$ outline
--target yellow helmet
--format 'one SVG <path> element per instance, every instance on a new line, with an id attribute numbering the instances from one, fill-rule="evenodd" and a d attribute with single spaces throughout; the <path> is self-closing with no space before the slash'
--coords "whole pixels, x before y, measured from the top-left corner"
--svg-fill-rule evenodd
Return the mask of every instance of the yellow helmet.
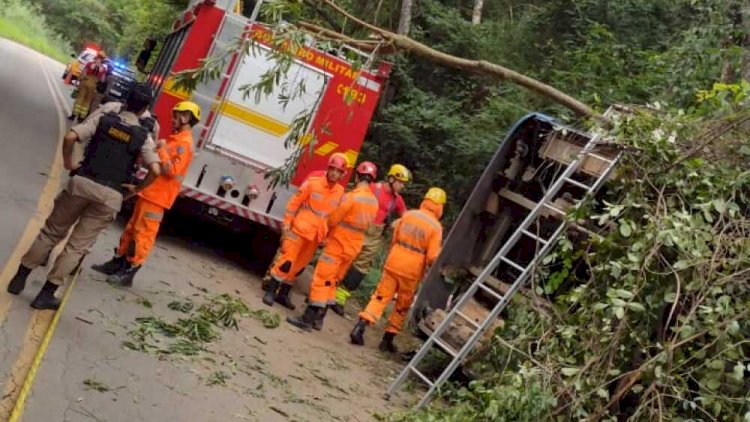
<path id="1" fill-rule="evenodd" d="M 447 196 L 446 192 L 442 189 L 437 187 L 431 187 L 427 192 L 424 198 L 432 201 L 437 204 L 441 205 L 445 204 L 447 200 Z"/>
<path id="2" fill-rule="evenodd" d="M 191 113 L 196 120 L 200 120 L 201 114 L 200 107 L 196 104 L 190 101 L 181 101 L 174 106 L 173 111 L 184 112 L 186 111 Z"/>
<path id="3" fill-rule="evenodd" d="M 408 168 L 403 165 L 399 164 L 393 164 L 390 168 L 386 176 L 393 176 L 395 179 L 405 183 L 410 181 L 411 174 Z"/>

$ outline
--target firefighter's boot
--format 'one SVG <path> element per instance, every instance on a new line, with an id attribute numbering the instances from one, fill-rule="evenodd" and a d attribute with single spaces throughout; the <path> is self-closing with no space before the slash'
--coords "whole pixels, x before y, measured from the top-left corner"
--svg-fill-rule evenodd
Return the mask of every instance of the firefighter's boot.
<path id="1" fill-rule="evenodd" d="M 312 325 L 312 328 L 318 331 L 321 331 L 323 326 L 324 319 L 327 313 L 328 307 L 323 307 L 325 308 L 320 309 Z"/>
<path id="2" fill-rule="evenodd" d="M 306 331 L 310 331 L 318 316 L 320 309 L 314 306 L 308 305 L 305 309 L 304 313 L 298 317 L 287 317 L 287 322 L 293 325 Z"/>
<path id="3" fill-rule="evenodd" d="M 347 288 L 343 286 L 336 287 L 335 299 L 335 303 L 330 306 L 333 312 L 341 316 L 345 316 L 345 308 L 344 306 L 346 302 L 351 295 L 351 294 Z"/>
<path id="4" fill-rule="evenodd" d="M 133 280 L 137 272 L 140 270 L 141 266 L 135 266 L 128 262 L 126 262 L 124 266 L 118 271 L 108 276 L 106 280 L 109 283 L 123 287 L 131 287 L 133 284 Z"/>
<path id="5" fill-rule="evenodd" d="M 32 270 L 29 268 L 21 264 L 18 269 L 16 273 L 8 285 L 7 290 L 10 294 L 18 295 L 25 287 L 28 276 Z"/>
<path id="6" fill-rule="evenodd" d="M 279 287 L 280 282 L 272 278 L 269 282 L 267 287 L 266 292 L 263 297 L 263 303 L 268 306 L 273 306 L 277 291 Z"/>
<path id="7" fill-rule="evenodd" d="M 396 347 L 393 343 L 394 338 L 396 333 L 385 332 L 379 345 L 379 350 L 384 352 L 397 353 L 398 351 Z"/>
<path id="8" fill-rule="evenodd" d="M 354 327 L 350 334 L 350 340 L 352 344 L 357 345 L 364 346 L 364 333 L 368 323 L 365 319 L 360 319 Z"/>
<path id="9" fill-rule="evenodd" d="M 293 311 L 296 307 L 291 301 L 290 292 L 292 285 L 286 283 L 282 283 L 278 290 L 278 292 L 275 296 L 274 300 L 283 306 Z"/>
<path id="10" fill-rule="evenodd" d="M 42 310 L 57 310 L 61 303 L 59 299 L 54 296 L 55 291 L 57 290 L 58 286 L 54 284 L 49 281 L 46 281 L 39 293 L 31 303 L 30 306 L 35 309 Z"/>
<path id="11" fill-rule="evenodd" d="M 92 269 L 98 272 L 102 273 L 106 275 L 111 275 L 116 273 L 120 271 L 124 268 L 127 263 L 125 256 L 119 256 L 115 255 L 111 260 L 101 264 L 96 264 L 91 266 Z"/>

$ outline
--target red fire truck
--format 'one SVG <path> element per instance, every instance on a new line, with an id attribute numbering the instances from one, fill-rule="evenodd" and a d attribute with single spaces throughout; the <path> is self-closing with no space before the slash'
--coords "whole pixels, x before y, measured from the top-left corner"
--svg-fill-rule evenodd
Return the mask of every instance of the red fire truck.
<path id="1" fill-rule="evenodd" d="M 351 164 L 355 162 L 390 68 L 387 62 L 375 62 L 368 54 L 349 47 L 336 51 L 322 51 L 313 47 L 311 42 L 294 52 L 295 59 L 281 84 L 275 86 L 271 94 L 244 98 L 241 87 L 256 84 L 275 63 L 268 53 L 272 47 L 273 35 L 270 27 L 256 20 L 263 1 L 257 1 L 250 19 L 237 13 L 236 0 L 193 0 L 188 7 L 174 22 L 173 31 L 165 39 L 160 53 L 148 78 L 157 95 L 153 109 L 158 118 L 170 116 L 172 107 L 179 101 L 190 99 L 201 107 L 203 121 L 195 128 L 196 154 L 182 189 L 180 205 L 230 227 L 246 227 L 253 221 L 278 231 L 288 199 L 310 171 L 324 170 L 331 153 L 342 152 L 348 156 Z M 305 153 L 292 178 L 291 185 L 272 188 L 264 175 L 269 169 L 280 168 L 295 149 L 284 147 L 295 117 L 308 112 L 314 113 L 303 139 L 316 139 L 311 155 Z M 225 54 L 239 38 L 254 43 L 253 55 L 231 54 L 225 62 L 220 78 L 202 83 L 190 94 L 175 88 L 173 72 L 199 67 L 201 59 Z M 279 99 L 289 95 L 288 88 L 304 84 L 304 92 L 283 105 Z M 356 54 L 364 66 L 356 67 L 343 57 Z M 168 136 L 169 124 L 161 124 L 161 137 Z"/>

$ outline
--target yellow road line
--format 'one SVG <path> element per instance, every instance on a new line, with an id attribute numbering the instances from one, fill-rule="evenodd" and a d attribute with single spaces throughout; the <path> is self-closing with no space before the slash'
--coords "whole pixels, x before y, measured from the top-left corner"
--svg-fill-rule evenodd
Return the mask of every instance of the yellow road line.
<path id="1" fill-rule="evenodd" d="M 4 288 L 16 271 L 22 256 L 31 245 L 52 208 L 53 201 L 60 185 L 62 166 L 62 157 L 59 152 L 62 144 L 62 139 L 65 129 L 65 119 L 61 112 L 59 100 L 44 67 L 42 67 L 42 71 L 49 87 L 58 112 L 59 123 L 59 140 L 55 152 L 53 161 L 48 172 L 49 176 L 43 188 L 34 214 L 27 224 L 14 250 L 0 273 L 0 287 Z M 12 296 L 0 290 L 0 325 L 4 321 L 12 303 Z"/>
<path id="2" fill-rule="evenodd" d="M 63 311 L 72 292 L 81 271 L 80 266 L 66 290 L 61 302 L 60 308 L 55 312 L 42 341 L 35 355 L 26 375 L 22 386 L 10 415 L 9 422 L 17 422 L 22 415 L 27 397 L 31 390 L 34 380 L 58 323 L 59 318 Z M 34 319 L 44 319 L 44 314 L 49 315 L 49 312 L 37 311 Z M 20 359 L 24 359 L 24 350 L 21 355 Z"/>

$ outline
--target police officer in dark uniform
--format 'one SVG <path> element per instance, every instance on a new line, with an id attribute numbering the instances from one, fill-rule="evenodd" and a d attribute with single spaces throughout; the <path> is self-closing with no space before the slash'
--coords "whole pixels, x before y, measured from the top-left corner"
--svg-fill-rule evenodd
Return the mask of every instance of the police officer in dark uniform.
<path id="1" fill-rule="evenodd" d="M 44 262 L 52 248 L 64 239 L 72 227 L 68 241 L 49 272 L 46 283 L 31 304 L 32 308 L 56 310 L 61 303 L 54 293 L 68 276 L 75 273 L 98 236 L 115 218 L 124 199 L 128 199 L 154 181 L 160 172 L 159 159 L 154 141 L 140 119 L 153 99 L 152 90 L 145 84 L 136 84 L 119 113 L 100 113 L 73 127 L 64 138 L 63 155 L 65 168 L 73 174 L 67 186 L 57 197 L 51 214 L 31 247 L 21 260 L 21 265 L 6 289 L 9 293 L 18 294 L 24 289 L 29 272 Z M 139 155 L 150 173 L 138 187 L 130 183 Z M 73 164 L 74 143 L 88 141 L 82 163 Z"/>

